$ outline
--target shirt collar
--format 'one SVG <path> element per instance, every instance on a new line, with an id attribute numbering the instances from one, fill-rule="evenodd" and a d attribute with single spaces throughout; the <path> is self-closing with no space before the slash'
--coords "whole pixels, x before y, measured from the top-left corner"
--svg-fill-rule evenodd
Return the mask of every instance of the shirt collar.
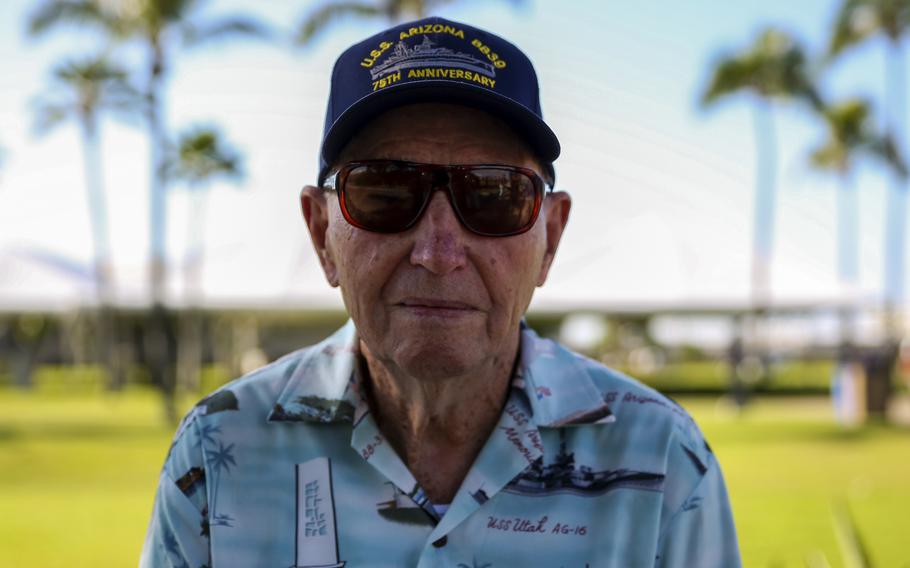
<path id="1" fill-rule="evenodd" d="M 521 354 L 512 383 L 514 389 L 527 399 L 534 423 L 539 427 L 558 427 L 571 425 L 613 422 L 615 418 L 589 373 L 590 362 L 550 340 L 541 338 L 522 321 L 521 330 Z M 302 352 L 300 360 L 268 417 L 269 422 L 354 422 L 366 411 L 366 403 L 358 388 L 359 346 L 355 325 L 350 319 L 344 326 L 324 341 Z"/>
<path id="2" fill-rule="evenodd" d="M 358 341 L 354 323 L 350 319 L 344 326 L 322 342 L 302 351 L 297 365 L 267 418 L 271 422 L 352 422 L 362 401 L 355 378 L 355 371 L 359 357 Z"/>
<path id="3" fill-rule="evenodd" d="M 594 383 L 590 373 L 591 362 L 583 357 L 568 350 L 552 340 L 541 338 L 522 321 L 520 359 L 513 382 L 514 386 L 522 390 L 528 398 L 534 421 L 538 427 L 557 427 L 584 424 L 613 422 L 616 418 L 611 412 L 601 392 Z"/>

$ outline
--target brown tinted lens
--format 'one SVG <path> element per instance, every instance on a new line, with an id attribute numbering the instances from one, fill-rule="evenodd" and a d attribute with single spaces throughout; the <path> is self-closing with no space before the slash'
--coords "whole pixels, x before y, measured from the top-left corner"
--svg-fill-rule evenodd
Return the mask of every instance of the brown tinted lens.
<path id="1" fill-rule="evenodd" d="M 363 229 L 381 232 L 392 232 L 403 231 L 414 222 L 425 204 L 427 191 L 423 190 L 421 182 L 422 176 L 418 169 L 409 166 L 390 162 L 356 166 L 351 169 L 343 179 L 341 193 L 344 212 L 349 222 Z"/>
<path id="2" fill-rule="evenodd" d="M 538 188 L 532 178 L 524 173 L 507 169 L 485 168 L 475 168 L 466 172 L 458 184 L 453 184 L 453 192 L 462 221 L 470 230 L 485 235 L 503 235 L 521 232 L 533 223 L 535 213 L 538 207 Z"/>

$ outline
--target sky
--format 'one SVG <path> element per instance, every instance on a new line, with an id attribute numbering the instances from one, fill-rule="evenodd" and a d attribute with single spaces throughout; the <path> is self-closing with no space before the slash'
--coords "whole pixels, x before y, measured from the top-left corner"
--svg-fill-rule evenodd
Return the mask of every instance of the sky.
<path id="1" fill-rule="evenodd" d="M 747 46 L 764 26 L 777 25 L 798 35 L 811 51 L 823 49 L 838 0 L 651 1 L 462 0 L 447 6 L 436 14 L 493 31 L 526 50 L 539 74 L 544 117 L 560 139 L 563 153 L 556 163 L 557 188 L 571 193 L 575 205 L 548 283 L 536 294 L 533 307 L 572 306 L 745 304 L 748 300 L 755 171 L 755 151 L 752 106 L 746 97 L 734 97 L 706 111 L 697 104 L 718 54 Z M 379 22 L 342 21 L 310 48 L 237 42 L 178 52 L 167 86 L 166 124 L 175 133 L 195 124 L 214 124 L 244 156 L 246 176 L 241 184 L 215 183 L 202 195 L 204 216 L 192 210 L 190 191 L 175 186 L 168 195 L 169 294 L 173 302 L 181 301 L 191 223 L 203 223 L 202 279 L 206 300 L 212 304 L 341 307 L 340 294 L 325 283 L 299 213 L 298 189 L 314 181 L 331 65 L 342 49 L 385 27 Z M 36 2 L 9 0 L 0 4 L 0 148 L 0 307 L 65 307 L 92 300 L 91 241 L 78 131 L 69 123 L 44 136 L 35 136 L 31 101 L 48 86 L 51 66 L 68 56 L 94 53 L 102 43 L 95 36 L 61 31 L 39 40 L 26 36 L 25 22 Z M 874 163 L 859 168 L 860 283 L 848 288 L 837 280 L 835 240 L 835 180 L 810 170 L 807 155 L 824 136 L 824 127 L 802 110 L 782 105 L 774 114 L 780 152 L 771 277 L 772 298 L 779 303 L 824 301 L 853 293 L 873 301 L 882 291 L 882 241 L 887 175 Z M 118 301 L 131 305 L 145 302 L 148 241 L 148 146 L 141 124 L 107 119 L 102 124 L 103 159 Z M 825 74 L 823 88 L 832 99 L 863 94 L 881 106 L 885 67 L 881 42 L 872 42 L 847 55 Z M 317 3 L 280 0 L 212 0 L 200 3 L 199 15 L 253 14 L 287 35 Z"/>

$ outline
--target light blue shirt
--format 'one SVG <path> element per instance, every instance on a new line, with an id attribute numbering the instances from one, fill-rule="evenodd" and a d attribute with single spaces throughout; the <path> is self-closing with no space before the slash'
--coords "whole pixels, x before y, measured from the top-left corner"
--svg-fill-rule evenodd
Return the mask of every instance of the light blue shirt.
<path id="1" fill-rule="evenodd" d="M 373 567 L 638 567 L 735 568 L 741 563 L 730 505 L 718 462 L 690 416 L 671 400 L 627 377 L 522 328 L 520 358 L 502 416 L 442 517 L 378 428 L 359 389 L 356 329 L 351 322 L 322 343 L 293 353 L 222 388 L 200 402 L 183 420 L 164 465 L 140 567 L 238 568 Z"/>

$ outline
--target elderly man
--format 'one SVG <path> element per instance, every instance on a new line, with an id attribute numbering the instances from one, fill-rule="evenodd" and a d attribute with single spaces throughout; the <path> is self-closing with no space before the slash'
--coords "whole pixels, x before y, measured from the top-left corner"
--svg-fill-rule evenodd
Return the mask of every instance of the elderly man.
<path id="1" fill-rule="evenodd" d="M 634 381 L 537 336 L 522 321 L 535 288 L 545 282 L 570 212 L 569 195 L 551 190 L 559 142 L 542 119 L 535 72 L 524 53 L 497 36 L 460 23 L 432 18 L 389 29 L 343 52 L 334 67 L 317 184 L 301 192 L 302 211 L 327 281 L 340 289 L 352 321 L 323 343 L 301 350 L 232 383 L 200 402 L 182 423 L 164 467 L 141 566 L 447 567 L 452 566 L 730 567 L 739 565 L 735 532 L 719 465 L 691 418 L 673 402 Z"/>

